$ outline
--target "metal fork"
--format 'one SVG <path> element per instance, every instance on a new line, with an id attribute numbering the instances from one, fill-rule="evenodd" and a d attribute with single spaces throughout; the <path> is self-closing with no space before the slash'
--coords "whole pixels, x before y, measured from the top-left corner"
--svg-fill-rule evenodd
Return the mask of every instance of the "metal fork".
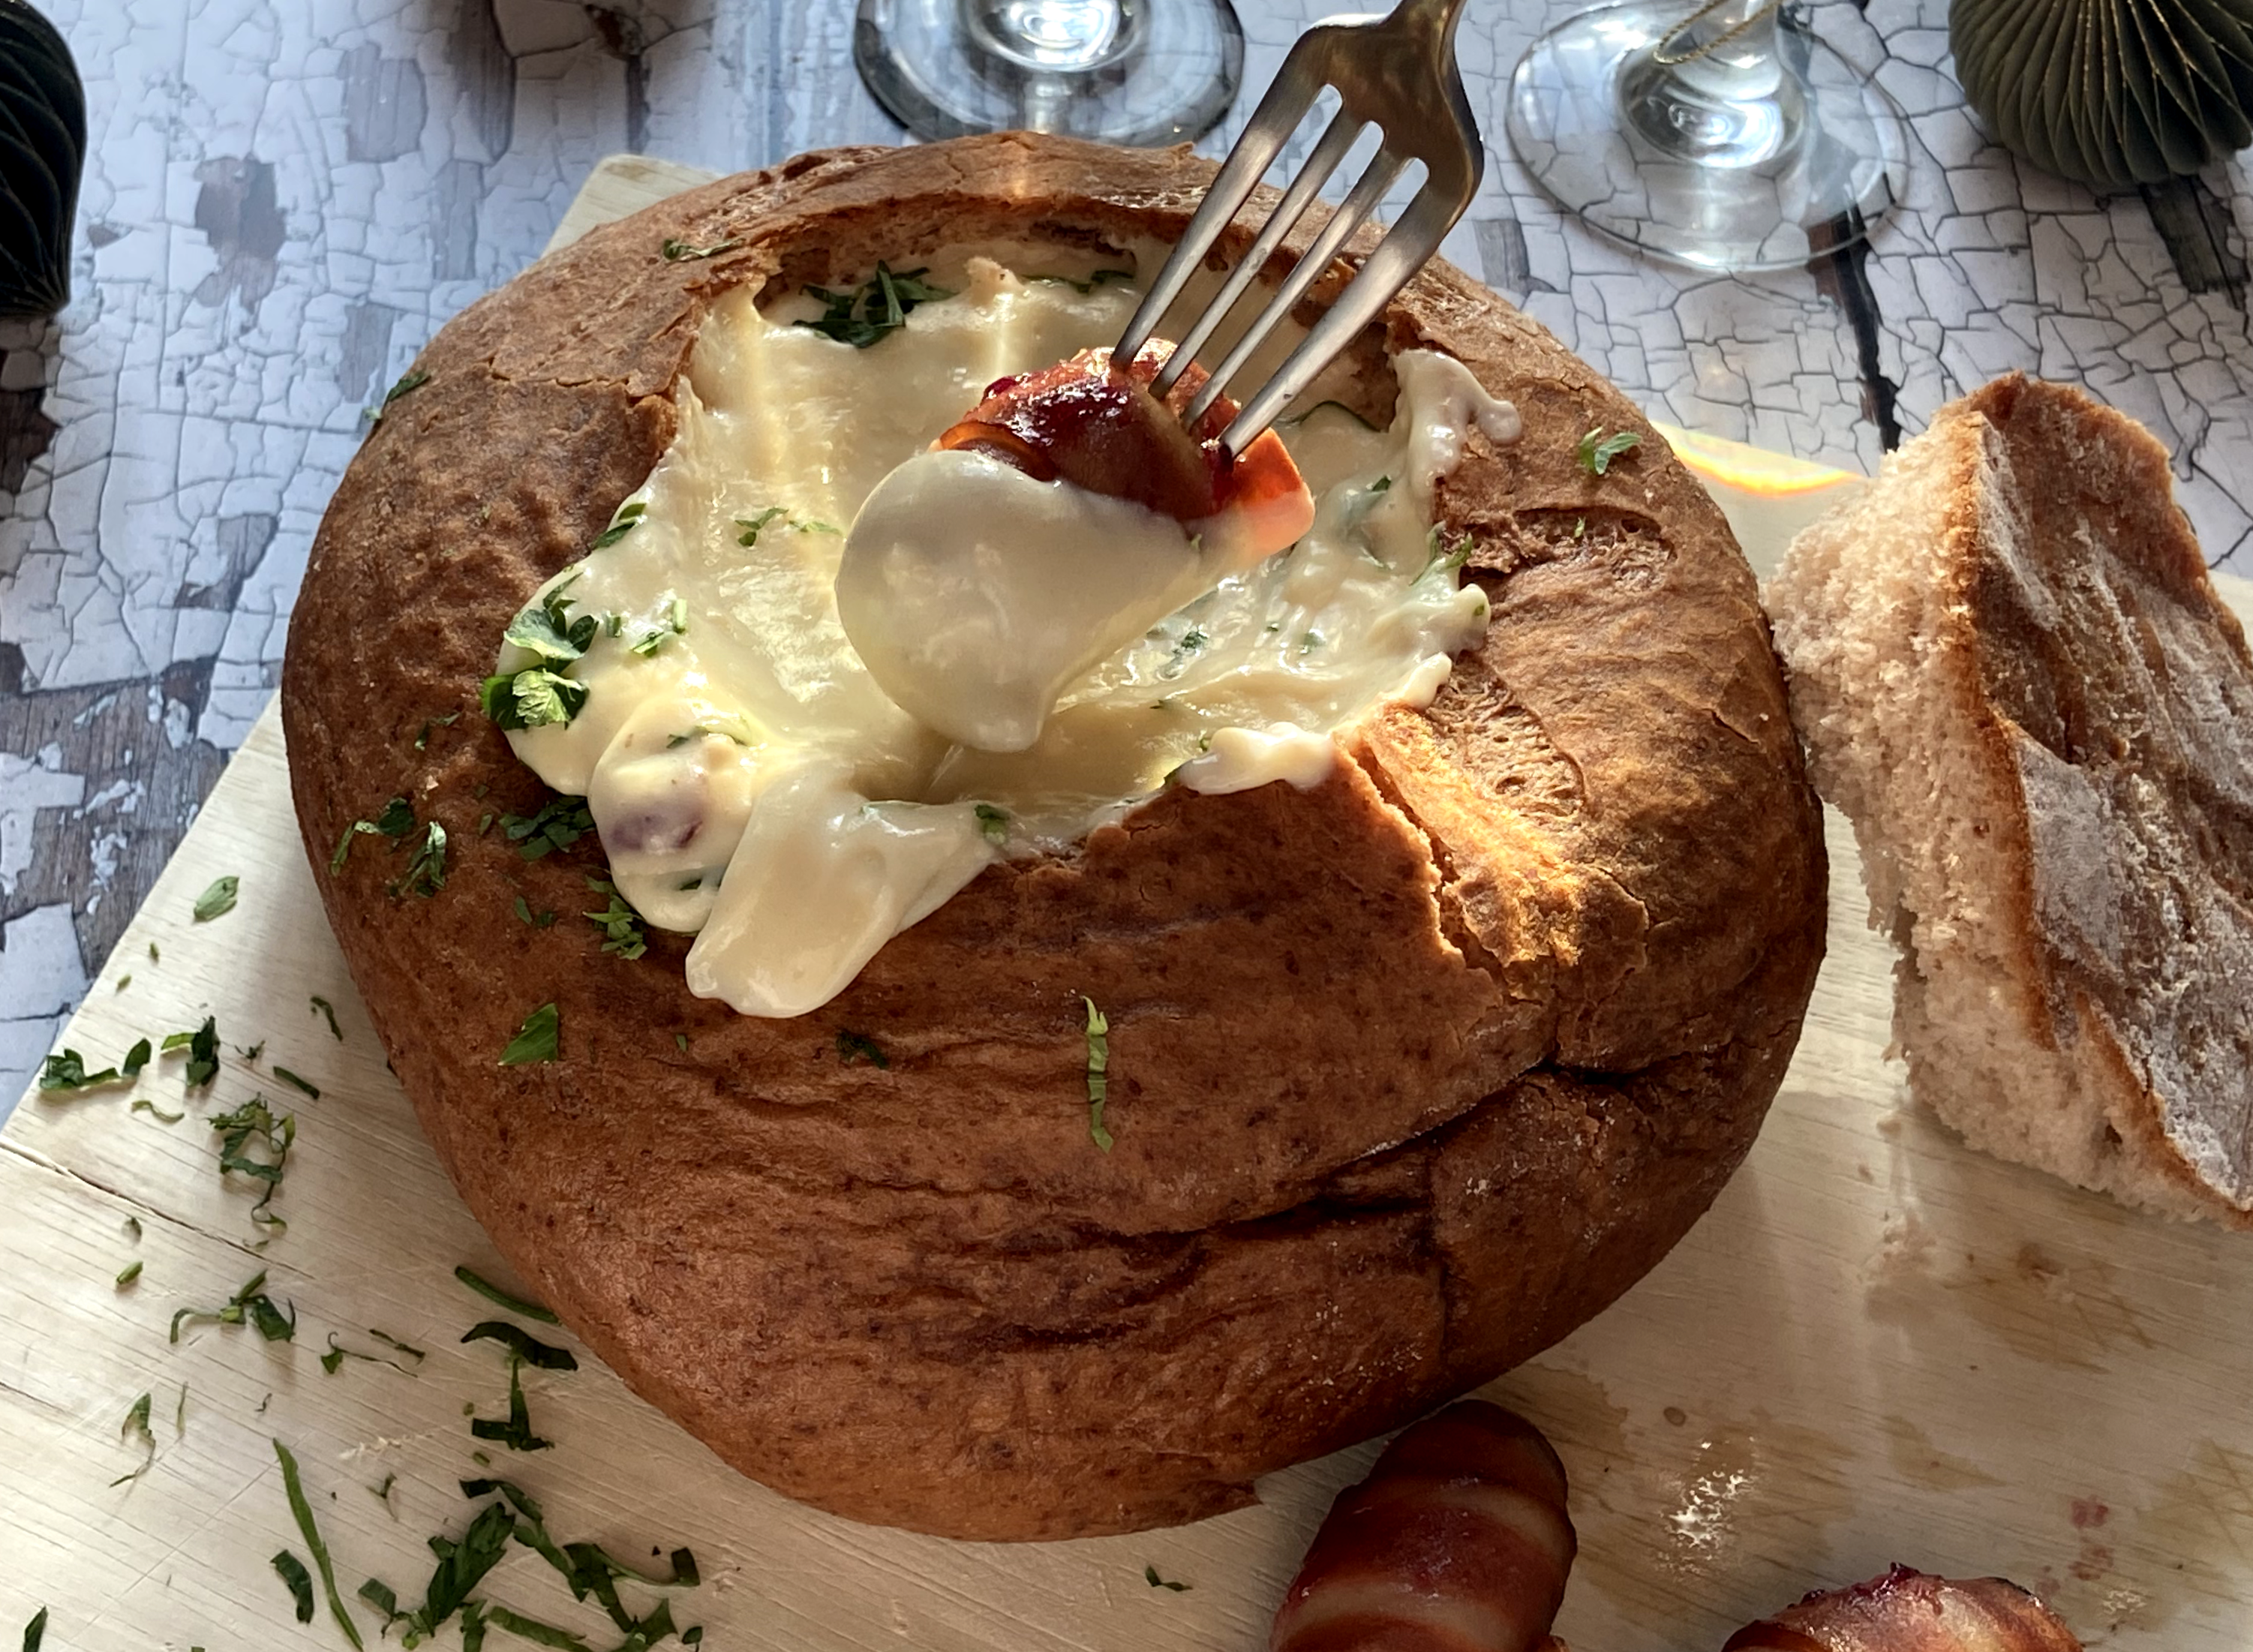
<path id="1" fill-rule="evenodd" d="M 1411 203 L 1326 312 L 1262 387 L 1248 398 L 1221 438 L 1231 452 L 1241 453 L 1385 306 L 1430 258 L 1473 199 L 1483 171 L 1483 150 L 1455 60 L 1454 38 L 1465 0 L 1401 0 L 1391 15 L 1318 24 L 1298 39 L 1116 346 L 1117 359 L 1130 360 L 1182 292 L 1326 85 L 1336 90 L 1341 105 L 1306 163 L 1220 290 L 1182 337 L 1150 388 L 1161 398 L 1210 337 L 1368 127 L 1374 123 L 1383 138 L 1378 153 L 1256 319 L 1217 366 L 1184 412 L 1183 423 L 1194 425 L 1336 254 L 1412 161 L 1422 161 L 1428 175 Z"/>

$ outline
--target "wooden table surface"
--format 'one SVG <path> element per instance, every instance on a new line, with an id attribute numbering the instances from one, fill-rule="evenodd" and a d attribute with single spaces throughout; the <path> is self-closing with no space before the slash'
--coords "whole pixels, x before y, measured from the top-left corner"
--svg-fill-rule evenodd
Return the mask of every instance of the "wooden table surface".
<path id="1" fill-rule="evenodd" d="M 1259 1507 L 1175 1530 L 1059 1545 L 969 1545 L 858 1526 L 802 1509 L 734 1474 L 595 1363 L 528 1377 L 532 1424 L 555 1448 L 521 1455 L 471 1437 L 468 1415 L 505 1412 L 506 1366 L 494 1344 L 456 1340 L 495 1310 L 455 1282 L 457 1264 L 499 1277 L 492 1251 L 439 1171 L 362 1015 L 296 842 L 278 722 L 269 708 L 231 764 L 62 1042 L 107 1067 L 135 1042 L 215 1018 L 223 1059 L 209 1090 L 186 1090 L 179 1054 L 157 1059 L 134 1084 L 24 1102 L 0 1138 L 0 1637 L 45 1606 L 48 1651 L 343 1645 L 325 1612 L 302 1628 L 269 1557 L 305 1550 L 286 1506 L 272 1441 L 290 1446 L 363 1634 L 379 1624 L 352 1595 L 372 1575 L 419 1600 L 432 1536 L 464 1530 L 463 1476 L 506 1474 L 539 1497 L 558 1541 L 595 1537 L 624 1558 L 692 1546 L 705 1580 L 673 1607 L 719 1649 L 1128 1649 L 1149 1652 L 1252 1652 L 1329 1498 L 1367 1467 L 1368 1446 L 1267 1478 Z M 2253 1638 L 2253 1283 L 2244 1237 L 2161 1223 L 1966 1150 L 1906 1104 L 1887 1042 L 1889 952 L 1868 931 L 1852 844 L 1833 815 L 1831 947 L 1796 1060 L 1749 1162 L 1684 1244 L 1612 1311 L 1486 1391 L 1535 1418 L 1566 1458 L 1582 1548 L 1559 1629 L 1580 1652 L 1717 1649 L 1732 1628 L 1812 1588 L 1871 1575 L 1895 1559 L 1949 1573 L 2006 1573 L 2052 1598 L 2092 1648 L 2240 1652 Z M 251 1221 L 258 1188 L 220 1173 L 208 1118 L 261 1095 L 297 1120 L 272 1238 Z M 527 1551 L 514 1551 L 491 1579 L 490 1599 L 610 1643 L 604 1621 Z M 177 1310 L 218 1306 L 256 1272 L 298 1318 L 292 1341 L 203 1321 L 166 1339 Z M 695 176 L 635 162 L 598 177 L 582 216 L 609 215 Z M 380 1355 L 378 1329 L 427 1355 L 322 1369 L 329 1342 Z M 196 896 L 222 875 L 241 879 L 235 910 L 199 923 Z M 147 1453 L 122 1426 L 145 1392 L 155 1448 L 145 1475 L 119 1485 Z"/>

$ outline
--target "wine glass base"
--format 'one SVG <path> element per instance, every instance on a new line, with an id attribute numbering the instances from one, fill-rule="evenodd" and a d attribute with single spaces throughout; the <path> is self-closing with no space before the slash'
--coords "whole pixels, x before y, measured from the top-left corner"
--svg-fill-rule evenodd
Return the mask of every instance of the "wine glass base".
<path id="1" fill-rule="evenodd" d="M 1778 30 L 1776 41 L 1790 77 L 1781 97 L 1722 104 L 1694 118 L 1673 114 L 1678 141 L 1664 149 L 1643 128 L 1653 124 L 1647 101 L 1629 116 L 1652 49 L 1689 16 L 1692 0 L 1628 0 L 1577 15 L 1535 42 L 1518 64 L 1510 85 L 1506 126 L 1514 151 L 1545 192 L 1593 228 L 1650 255 L 1713 271 L 1744 272 L 1800 267 L 1816 254 L 1857 240 L 1901 199 L 1907 184 L 1907 135 L 1901 114 L 1888 97 L 1843 57 L 1800 30 Z"/>
<path id="2" fill-rule="evenodd" d="M 860 74 L 879 102 L 917 137 L 936 139 L 1008 129 L 1030 129 L 1132 146 L 1154 146 L 1196 141 L 1225 115 L 1241 82 L 1244 47 L 1243 31 L 1230 0 L 1092 0 L 1087 10 L 1124 11 L 1124 24 L 1077 52 L 1059 50 L 1043 65 L 1036 53 L 1005 55 L 974 38 L 966 22 L 965 0 L 861 0 L 854 29 L 854 58 Z"/>

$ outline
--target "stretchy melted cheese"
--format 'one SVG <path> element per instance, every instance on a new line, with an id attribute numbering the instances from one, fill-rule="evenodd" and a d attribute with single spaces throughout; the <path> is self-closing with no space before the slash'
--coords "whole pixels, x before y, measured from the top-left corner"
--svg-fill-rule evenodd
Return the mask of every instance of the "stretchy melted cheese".
<path id="1" fill-rule="evenodd" d="M 1024 750 L 981 749 L 934 732 L 882 693 L 846 637 L 834 591 L 846 528 L 893 471 L 922 453 L 996 377 L 1029 372 L 1117 335 L 1139 296 L 1133 288 L 1026 280 L 974 258 L 955 297 L 920 304 L 903 329 L 861 351 L 790 323 L 813 307 L 764 314 L 746 291 L 724 299 L 704 325 L 678 394 L 679 435 L 604 544 L 548 584 L 536 603 L 597 622 L 583 656 L 558 667 L 587 691 L 572 721 L 511 731 L 516 752 L 555 790 L 587 796 L 619 890 L 657 927 L 697 933 L 687 963 L 691 990 L 764 1016 L 801 1014 L 840 992 L 888 938 L 931 912 L 996 857 L 1070 844 L 1168 781 L 1217 792 L 1278 781 L 1318 784 L 1336 759 L 1329 736 L 1387 698 L 1426 704 L 1487 621 L 1483 594 L 1459 587 L 1452 561 L 1428 530 L 1432 482 L 1456 461 L 1466 427 L 1510 440 L 1517 420 L 1453 360 L 1422 352 L 1399 357 L 1400 410 L 1389 433 L 1325 407 L 1283 434 L 1317 501 L 1315 526 L 1291 551 L 1177 597 L 1154 625 L 1139 617 L 1092 667 L 1068 678 Z M 1043 624 L 1003 613 L 997 635 L 1029 637 Z M 504 673 L 540 663 L 513 642 L 500 654 Z M 1117 624 L 1104 598 L 1071 624 Z M 943 490 L 933 527 L 947 533 Z"/>

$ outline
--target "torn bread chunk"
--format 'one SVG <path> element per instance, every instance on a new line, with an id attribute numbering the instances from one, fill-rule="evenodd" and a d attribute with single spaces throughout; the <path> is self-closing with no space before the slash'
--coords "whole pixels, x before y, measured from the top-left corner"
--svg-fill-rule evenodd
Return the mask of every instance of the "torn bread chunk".
<path id="1" fill-rule="evenodd" d="M 2240 624 L 2216 596 L 2190 527 L 2173 501 L 2166 452 L 2137 423 L 2072 389 L 2012 375 L 1943 408 L 1864 494 L 1798 536 L 1767 591 L 1793 709 L 1819 791 L 1852 819 L 1877 924 L 1897 942 L 1895 1032 L 1915 1094 L 1975 1146 L 2165 1214 L 2253 1228 L 2253 667 Z"/>

